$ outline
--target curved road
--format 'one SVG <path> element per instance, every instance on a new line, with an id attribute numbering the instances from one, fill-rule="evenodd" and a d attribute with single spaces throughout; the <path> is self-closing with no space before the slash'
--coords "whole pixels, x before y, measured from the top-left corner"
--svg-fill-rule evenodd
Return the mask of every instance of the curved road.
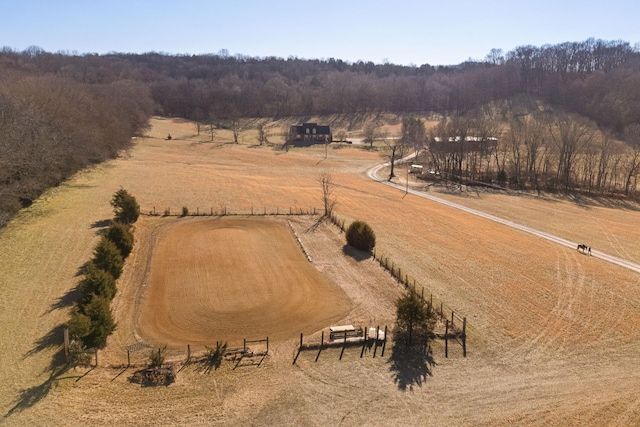
<path id="1" fill-rule="evenodd" d="M 408 193 L 446 205 L 505 225 L 534 235 L 548 240 L 555 243 L 571 248 L 577 248 L 578 243 L 567 240 L 539 230 L 509 221 L 490 214 L 439 198 L 420 191 L 408 189 Z M 640 264 L 619 258 L 613 256 L 596 250 L 592 250 L 591 255 L 596 257 L 631 270 L 640 274 Z M 388 164 L 381 164 L 370 168 L 367 172 L 367 176 L 373 180 L 398 189 L 403 191 L 407 190 L 406 186 L 387 181 L 379 178 L 378 171 Z"/>

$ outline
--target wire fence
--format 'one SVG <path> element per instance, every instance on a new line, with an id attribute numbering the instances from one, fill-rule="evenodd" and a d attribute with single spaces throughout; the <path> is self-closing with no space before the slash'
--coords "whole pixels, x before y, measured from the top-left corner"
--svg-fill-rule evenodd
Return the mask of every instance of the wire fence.
<path id="1" fill-rule="evenodd" d="M 374 248 L 372 252 L 373 259 L 379 263 L 395 280 L 405 288 L 421 298 L 438 317 L 441 327 L 445 331 L 441 331 L 435 335 L 445 340 L 445 355 L 448 356 L 448 341 L 452 339 L 457 341 L 462 347 L 464 357 L 466 357 L 466 335 L 467 323 L 466 318 L 456 313 L 454 309 L 444 304 L 444 302 L 436 297 L 423 285 L 405 271 L 388 255 Z M 333 211 L 330 216 L 331 222 L 341 229 L 345 233 L 349 226 L 346 222 L 346 218 L 340 218 Z"/>
<path id="2" fill-rule="evenodd" d="M 238 208 L 230 208 L 226 206 L 222 206 L 217 208 L 209 207 L 204 208 L 202 207 L 192 207 L 184 206 L 180 208 L 170 207 L 158 208 L 154 206 L 150 209 L 143 210 L 143 215 L 152 216 L 177 217 L 198 216 L 267 216 L 290 215 L 319 215 L 324 214 L 324 208 L 308 207 L 290 207 L 286 208 L 280 207 L 262 207 Z"/>

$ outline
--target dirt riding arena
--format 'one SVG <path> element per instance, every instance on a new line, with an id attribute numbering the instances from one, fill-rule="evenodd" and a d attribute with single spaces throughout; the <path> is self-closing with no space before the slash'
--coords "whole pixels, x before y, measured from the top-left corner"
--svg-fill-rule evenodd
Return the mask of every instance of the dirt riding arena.
<path id="1" fill-rule="evenodd" d="M 345 317 L 351 308 L 351 302 L 343 291 L 320 274 L 303 254 L 285 220 L 224 217 L 211 219 L 207 217 L 195 220 L 167 219 L 160 223 L 146 280 L 138 328 L 144 342 L 183 348 L 188 344 L 210 345 L 218 341 L 225 341 L 232 345 L 242 345 L 244 339 L 269 337 L 273 341 L 296 338 L 300 333 L 311 334 Z"/>
<path id="2" fill-rule="evenodd" d="M 365 171 L 383 161 L 378 151 L 332 144 L 325 156 L 324 147 L 295 148 L 287 151 L 259 145 L 251 138 L 234 145 L 222 134 L 212 143 L 188 121 L 154 118 L 149 133 L 119 158 L 81 173 L 43 195 L 6 227 L 0 236 L 0 425 L 39 425 L 402 425 L 527 426 L 640 425 L 640 374 L 637 369 L 640 351 L 640 278 L 637 273 L 558 244 L 370 180 Z M 335 181 L 336 212 L 345 220 L 364 219 L 377 233 L 376 251 L 385 254 L 468 321 L 467 357 L 453 344 L 446 359 L 441 342 L 434 345 L 434 362 L 429 371 L 403 368 L 394 363 L 390 347 L 382 358 L 350 348 L 302 352 L 294 364 L 300 333 L 313 342 L 333 324 L 394 325 L 394 302 L 403 290 L 374 260 L 348 251 L 341 231 L 327 221 L 316 225 L 317 216 L 281 215 L 283 211 L 323 206 L 318 175 L 330 171 Z M 63 369 L 62 326 L 70 317 L 81 266 L 90 259 L 100 234 L 113 214 L 108 201 L 121 186 L 136 197 L 144 214 L 134 226 L 135 245 L 117 285 L 119 290 L 112 304 L 118 327 L 99 354 L 99 367 Z M 583 198 L 535 197 L 428 187 L 429 193 L 592 247 L 597 251 L 640 263 L 640 208 L 634 203 Z M 187 344 L 200 351 L 220 340 L 259 339 L 270 336 L 269 354 L 259 366 L 224 363 L 214 370 L 196 362 L 185 365 Z M 138 361 L 148 358 L 148 349 L 167 345 L 178 365 L 175 383 L 160 387 L 141 387 L 128 381 L 136 369 L 127 368 L 127 347 L 136 344 L 151 346 L 130 355 Z M 237 210 L 250 214 L 224 217 L 162 217 L 165 208 L 178 213 L 183 206 L 194 212 Z M 307 260 L 290 231 L 294 230 L 312 261 Z M 279 210 L 280 215 L 251 215 L 251 211 Z M 422 185 L 409 177 L 413 189 Z M 395 182 L 405 184 L 402 174 Z"/>

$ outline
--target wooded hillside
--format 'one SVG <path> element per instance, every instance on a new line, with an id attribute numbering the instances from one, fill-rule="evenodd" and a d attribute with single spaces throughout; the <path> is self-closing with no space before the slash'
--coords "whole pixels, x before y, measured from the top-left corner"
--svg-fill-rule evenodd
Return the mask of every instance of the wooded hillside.
<path id="1" fill-rule="evenodd" d="M 0 54 L 0 227 L 20 207 L 39 195 L 43 189 L 60 182 L 78 169 L 113 156 L 143 128 L 150 114 L 181 117 L 212 125 L 243 117 L 279 117 L 382 112 L 434 114 L 438 117 L 463 118 L 488 112 L 506 123 L 520 114 L 530 114 L 514 107 L 539 102 L 588 118 L 609 137 L 640 145 L 633 124 L 640 124 L 640 52 L 626 41 L 589 40 L 542 46 L 523 46 L 506 53 L 494 48 L 482 61 L 471 61 L 455 66 L 404 66 L 366 62 L 349 63 L 339 59 L 255 58 L 224 53 L 193 56 L 155 53 L 135 54 L 120 53 L 75 55 L 66 52 L 48 53 L 34 46 L 20 52 L 4 47 Z M 571 167 L 557 174 L 552 188 L 570 187 Z M 508 181 L 515 172 L 507 170 L 506 160 L 502 170 Z M 521 165 L 516 167 L 516 182 L 522 183 Z M 459 162 L 458 172 L 465 170 Z"/>

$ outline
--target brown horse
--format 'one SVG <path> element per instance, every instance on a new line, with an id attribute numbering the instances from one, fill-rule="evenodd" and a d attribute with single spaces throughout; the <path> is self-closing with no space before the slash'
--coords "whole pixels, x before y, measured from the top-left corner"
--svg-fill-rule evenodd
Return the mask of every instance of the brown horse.
<path id="1" fill-rule="evenodd" d="M 577 247 L 577 249 L 579 252 L 586 253 L 589 248 L 584 244 L 579 244 Z"/>

